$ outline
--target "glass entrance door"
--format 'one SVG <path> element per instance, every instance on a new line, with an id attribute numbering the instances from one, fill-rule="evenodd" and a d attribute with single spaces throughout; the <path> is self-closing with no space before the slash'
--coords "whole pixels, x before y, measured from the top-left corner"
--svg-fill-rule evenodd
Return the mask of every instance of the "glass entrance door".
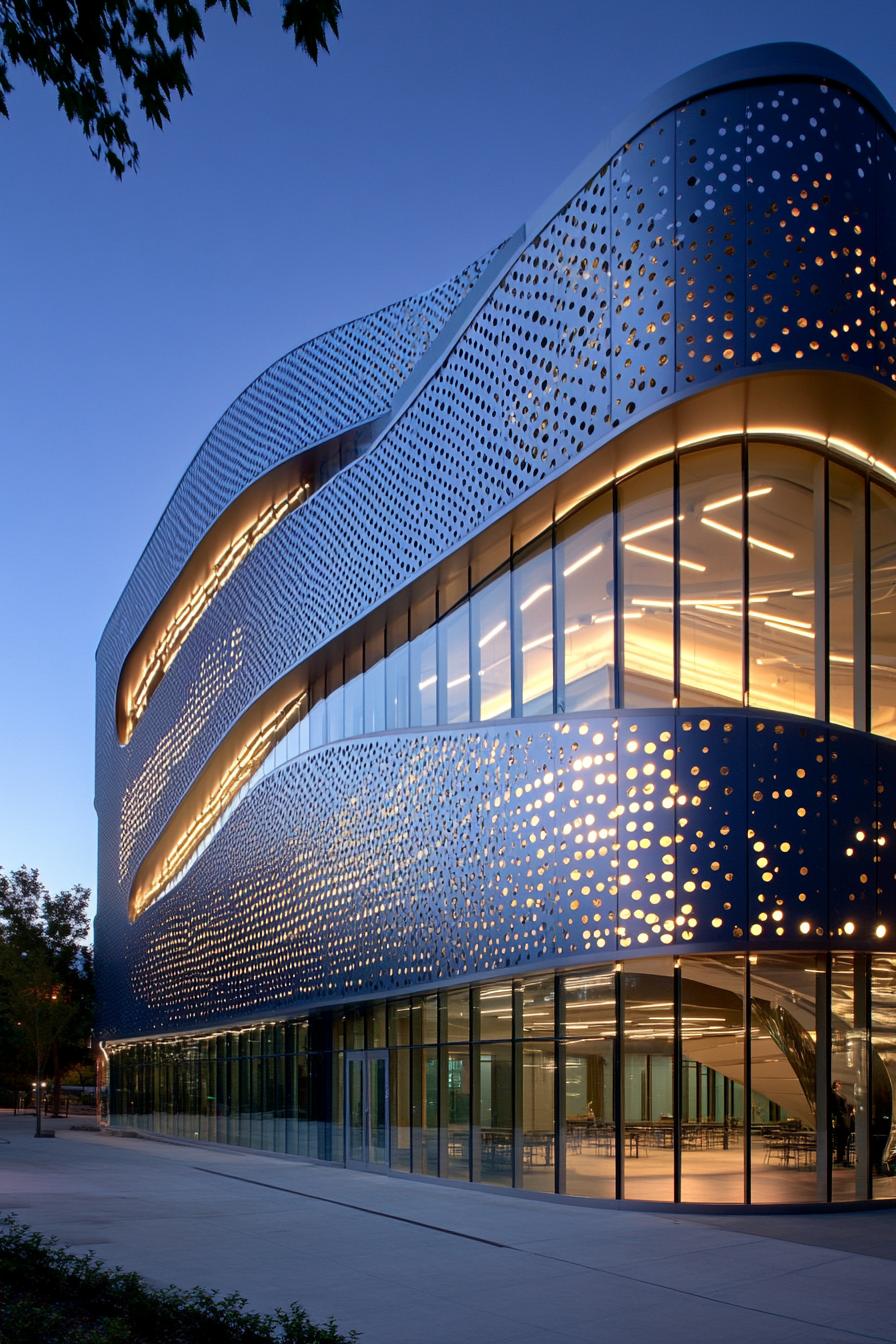
<path id="1" fill-rule="evenodd" d="M 350 1051 L 346 1053 L 346 1125 L 347 1135 L 346 1160 L 348 1165 L 370 1167 L 387 1167 L 389 1159 L 389 1085 L 388 1052 L 384 1051 Z"/>

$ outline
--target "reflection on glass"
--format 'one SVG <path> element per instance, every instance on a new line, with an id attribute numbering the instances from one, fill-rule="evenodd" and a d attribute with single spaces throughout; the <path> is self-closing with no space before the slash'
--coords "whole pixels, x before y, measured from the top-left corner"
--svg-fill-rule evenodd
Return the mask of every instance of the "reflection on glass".
<path id="1" fill-rule="evenodd" d="M 447 1137 L 447 1175 L 454 1179 L 470 1180 L 470 1049 L 453 1048 L 447 1051 L 446 1068 L 447 1103 L 446 1109 Z"/>
<path id="2" fill-rule="evenodd" d="M 681 565 L 680 570 L 680 705 L 687 706 L 743 705 L 743 545 L 726 532 L 718 532 L 716 523 L 738 534 L 742 533 L 743 491 L 740 442 L 702 451 L 681 455 L 679 480 Z"/>
<path id="3" fill-rule="evenodd" d="M 896 1138 L 894 1096 L 896 1088 L 896 956 L 874 955 L 871 959 L 871 1120 L 870 1129 L 872 1188 L 874 1198 L 896 1198 Z"/>
<path id="4" fill-rule="evenodd" d="M 389 654 L 385 661 L 386 671 L 386 728 L 391 729 L 407 728 L 409 720 L 409 656 L 408 645 L 404 644 Z"/>
<path id="5" fill-rule="evenodd" d="M 829 717 L 831 721 L 848 726 L 865 726 L 855 719 L 856 651 L 860 654 L 864 644 L 864 617 L 861 596 L 864 585 L 865 551 L 865 515 L 864 482 L 857 474 L 832 462 L 829 468 L 828 540 L 829 556 Z"/>
<path id="6" fill-rule="evenodd" d="M 472 716 L 474 720 L 489 720 L 509 716 L 511 711 L 510 608 L 510 574 L 505 573 L 484 587 L 471 599 L 472 652 Z"/>
<path id="7" fill-rule="evenodd" d="M 750 443 L 748 452 L 749 472 L 748 520 L 749 608 L 749 704 L 814 717 L 816 708 L 815 677 L 816 537 L 821 531 L 824 471 L 822 457 L 806 450 L 778 444 Z M 720 532 L 720 541 L 736 547 L 741 531 L 739 523 L 731 526 L 732 537 Z"/>
<path id="8" fill-rule="evenodd" d="M 438 997 L 435 993 L 412 999 L 412 1037 L 414 1045 L 436 1043 L 438 1039 Z"/>
<path id="9" fill-rule="evenodd" d="M 751 1197 L 753 1203 L 814 1202 L 816 1198 L 816 989 L 820 978 L 814 955 L 782 954 L 751 957 Z"/>
<path id="10" fill-rule="evenodd" d="M 361 1056 L 348 1058 L 346 1083 L 347 1089 L 348 1144 L 348 1157 L 350 1161 L 363 1162 L 365 1157 L 364 1096 L 364 1060 Z"/>
<path id="11" fill-rule="evenodd" d="M 613 543 L 612 495 L 609 491 L 558 526 L 556 564 L 557 586 L 557 637 L 561 644 L 560 665 L 564 684 L 558 690 L 558 708 L 569 711 L 613 706 L 615 696 L 614 672 Z"/>
<path id="12" fill-rule="evenodd" d="M 511 1046 L 507 1044 L 483 1044 L 479 1050 L 479 1072 L 478 1115 L 475 1123 L 473 1180 L 508 1186 L 512 1183 L 512 1158 L 513 1150 L 512 1105 L 513 1091 Z"/>
<path id="13" fill-rule="evenodd" d="M 522 993 L 522 1023 L 523 1035 L 536 1037 L 553 1036 L 555 1031 L 554 978 L 553 975 L 524 981 Z"/>
<path id="14" fill-rule="evenodd" d="M 389 1043 L 393 1046 L 411 1044 L 411 1011 L 410 1002 L 406 1000 L 394 1000 L 389 1003 L 388 1016 Z"/>
<path id="15" fill-rule="evenodd" d="M 660 706 L 672 703 L 674 662 L 673 629 L 674 565 L 673 469 L 671 460 L 640 472 L 619 485 L 619 552 L 622 628 L 620 633 L 623 704 L 628 707 Z M 702 561 L 682 555 L 681 566 L 703 574 L 706 568 Z"/>
<path id="16" fill-rule="evenodd" d="M 555 1050 L 554 1042 L 527 1042 L 518 1047 L 522 1072 L 521 1181 L 517 1182 L 525 1188 L 549 1192 L 554 1190 L 556 1162 L 555 1141 Z"/>
<path id="17" fill-rule="evenodd" d="M 371 1163 L 379 1165 L 387 1164 L 388 1158 L 388 1136 L 389 1116 L 388 1093 L 388 1056 L 384 1052 L 367 1056 L 367 1077 L 368 1095 L 367 1099 L 368 1119 L 368 1147 L 367 1160 Z"/>
<path id="18" fill-rule="evenodd" d="M 479 1036 L 481 1040 L 498 1040 L 509 1039 L 512 1035 L 512 983 L 508 981 L 488 985 L 478 990 Z"/>
<path id="19" fill-rule="evenodd" d="M 688 958 L 682 962 L 681 989 L 681 1121 L 682 1143 L 681 1164 L 682 1200 L 686 1202 L 742 1202 L 744 1195 L 743 1087 L 745 1063 L 744 998 L 744 957 L 723 956 L 710 958 Z"/>
<path id="20" fill-rule="evenodd" d="M 870 563 L 871 683 L 871 731 L 896 739 L 896 508 L 891 494 L 877 485 L 872 485 L 870 500 L 871 557 Z"/>
<path id="21" fill-rule="evenodd" d="M 514 569 L 512 574 L 515 651 L 514 665 L 519 683 L 519 712 L 523 715 L 549 714 L 553 711 L 554 659 L 553 608 L 553 557 L 550 545 L 543 545 L 539 552 Z"/>
<path id="22" fill-rule="evenodd" d="M 343 688 L 339 687 L 329 693 L 326 699 L 327 737 L 327 742 L 335 742 L 340 740 L 344 737 Z"/>
<path id="23" fill-rule="evenodd" d="M 326 706 L 325 701 L 321 700 L 313 706 L 308 716 L 309 746 L 312 749 L 323 745 L 325 740 L 325 731 L 326 725 L 325 720 Z"/>
<path id="24" fill-rule="evenodd" d="M 439 1119 L 438 1104 L 438 1049 L 430 1047 L 412 1050 L 412 1168 L 415 1173 L 438 1176 Z"/>
<path id="25" fill-rule="evenodd" d="M 343 695 L 344 700 L 345 734 L 348 738 L 361 735 L 364 731 L 364 686 L 363 677 L 357 676 L 346 684 Z"/>
<path id="26" fill-rule="evenodd" d="M 444 723 L 467 722 L 470 718 L 470 680 L 469 604 L 465 602 L 438 623 L 439 695 L 439 720 Z"/>
<path id="27" fill-rule="evenodd" d="M 410 646 L 410 690 L 411 700 L 410 721 L 412 726 L 428 726 L 436 723 L 438 703 L 437 688 L 437 665 L 436 654 L 437 632 L 434 627 L 415 639 Z"/>
<path id="28" fill-rule="evenodd" d="M 385 704 L 385 661 L 381 659 L 364 673 L 364 707 L 365 733 L 382 732 L 386 727 Z"/>
<path id="29" fill-rule="evenodd" d="M 389 1056 L 390 1064 L 390 1165 L 394 1170 L 410 1171 L 411 1155 L 411 1072 L 410 1068 L 411 1052 L 407 1049 L 392 1049 Z"/>
<path id="30" fill-rule="evenodd" d="M 832 958 L 831 985 L 831 1146 L 831 1192 L 834 1201 L 867 1198 L 869 1159 L 867 1148 L 867 1088 L 869 1057 L 869 1033 L 867 1025 L 863 1025 L 865 957 L 851 954 L 834 954 Z"/>
<path id="31" fill-rule="evenodd" d="M 445 999 L 446 1021 L 446 1036 L 448 1041 L 468 1041 L 470 1037 L 470 995 L 468 989 L 446 992 Z"/>
<path id="32" fill-rule="evenodd" d="M 569 1194 L 612 1199 L 615 1195 L 616 1142 L 614 1121 L 613 1060 L 616 1029 L 616 973 L 604 970 L 563 977 L 564 1009 L 567 1039 L 564 1082 L 566 1130 L 566 1190 Z"/>
<path id="33" fill-rule="evenodd" d="M 624 1193 L 626 1198 L 669 1200 L 673 1199 L 674 1137 L 673 1104 L 674 1016 L 673 961 L 671 957 L 646 959 L 637 963 L 638 973 L 623 973 L 624 1036 L 623 1043 Z"/>

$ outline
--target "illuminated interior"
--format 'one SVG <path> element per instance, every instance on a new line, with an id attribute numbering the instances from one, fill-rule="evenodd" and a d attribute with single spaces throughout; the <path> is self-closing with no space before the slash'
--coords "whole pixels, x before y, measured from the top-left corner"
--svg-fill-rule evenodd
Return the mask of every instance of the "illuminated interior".
<path id="1" fill-rule="evenodd" d="M 199 782 L 214 774 L 217 787 L 190 793 L 142 866 L 133 887 L 132 916 L 175 886 L 244 794 L 271 770 L 309 749 L 368 733 L 443 723 L 480 722 L 618 706 L 754 706 L 896 735 L 896 495 L 858 470 L 802 443 L 758 435 L 698 446 L 642 467 L 566 516 L 552 534 L 537 538 L 415 639 L 394 636 L 396 627 L 407 632 L 410 622 L 394 619 L 348 650 L 304 691 L 247 734 L 241 722 L 214 755 Z M 817 632 L 828 630 L 827 659 Z"/>
<path id="2" fill-rule="evenodd" d="M 126 745 L 160 683 L 205 610 L 247 556 L 282 519 L 307 499 L 311 485 L 297 480 L 299 466 L 295 460 L 276 469 L 243 493 L 220 517 L 195 550 L 189 562 L 163 600 L 126 659 L 119 681 L 116 710 L 120 742 Z"/>
<path id="3" fill-rule="evenodd" d="M 114 1083 L 110 1107 L 118 1122 L 175 1136 L 254 1147 L 328 1161 L 359 1161 L 378 1169 L 596 1199 L 624 1198 L 689 1204 L 814 1204 L 895 1196 L 893 1103 L 896 1072 L 896 958 L 836 953 L 829 967 L 812 953 L 781 953 L 662 956 L 460 987 L 206 1033 L 110 1046 Z M 853 1122 L 838 1132 L 830 1096 L 837 1080 Z M 829 1039 L 820 1041 L 816 1022 L 830 1018 Z"/>
<path id="4" fill-rule="evenodd" d="M 295 678 L 291 676 L 279 684 L 248 712 L 228 735 L 176 810 L 160 841 L 153 846 L 139 868 L 133 883 L 130 904 L 130 918 L 134 918 L 182 878 L 235 806 L 278 741 L 282 741 L 302 711 L 307 692 L 295 689 Z"/>

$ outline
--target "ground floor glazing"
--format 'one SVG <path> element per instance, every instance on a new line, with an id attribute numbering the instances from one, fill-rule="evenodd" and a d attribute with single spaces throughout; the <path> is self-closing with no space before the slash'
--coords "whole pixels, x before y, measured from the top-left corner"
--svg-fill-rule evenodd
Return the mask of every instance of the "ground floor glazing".
<path id="1" fill-rule="evenodd" d="M 233 1144 L 374 1169 L 586 1197 L 715 1203 L 803 1203 L 896 1197 L 896 956 L 850 952 L 660 957 L 493 981 L 199 1034 L 109 1043 L 108 1110 L 111 1123 L 180 1137 Z"/>

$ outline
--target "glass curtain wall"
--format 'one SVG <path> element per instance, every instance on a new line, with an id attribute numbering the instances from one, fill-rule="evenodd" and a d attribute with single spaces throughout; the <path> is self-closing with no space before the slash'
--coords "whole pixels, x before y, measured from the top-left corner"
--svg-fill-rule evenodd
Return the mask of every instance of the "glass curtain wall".
<path id="1" fill-rule="evenodd" d="M 816 717 L 896 738 L 896 497 L 891 491 L 823 453 L 788 443 L 738 440 L 691 450 L 634 473 L 569 515 L 412 640 L 410 612 L 404 612 L 348 650 L 310 686 L 301 703 L 301 717 L 217 818 L 206 844 L 255 783 L 294 755 L 360 733 L 569 713 L 593 708 L 742 705 Z M 200 845 L 170 882 L 175 886 L 202 849 Z"/>
<path id="2" fill-rule="evenodd" d="M 370 1005 L 370 1009 L 199 1037 L 109 1047 L 111 1122 L 190 1139 L 208 1139 L 330 1161 L 388 1162 L 397 1171 L 589 1197 L 732 1204 L 746 1198 L 767 1205 L 896 1198 L 896 958 L 888 954 L 756 954 L 632 959 L 617 970 L 608 966 L 497 982 Z M 364 1080 L 377 1118 L 365 1140 Z"/>

